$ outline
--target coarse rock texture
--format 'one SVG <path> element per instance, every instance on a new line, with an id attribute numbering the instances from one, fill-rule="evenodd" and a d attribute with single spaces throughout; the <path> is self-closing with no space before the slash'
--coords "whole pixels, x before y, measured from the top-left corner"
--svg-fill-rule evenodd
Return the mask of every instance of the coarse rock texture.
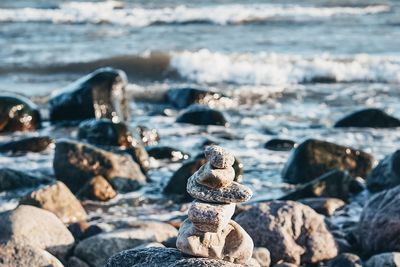
<path id="1" fill-rule="evenodd" d="M 47 149 L 50 145 L 54 143 L 54 141 L 51 137 L 45 136 L 40 136 L 38 137 L 28 137 L 15 140 L 0 144 L 0 152 L 3 153 L 11 154 L 14 156 L 26 154 L 28 152 L 41 152 Z"/>
<path id="2" fill-rule="evenodd" d="M 236 182 L 232 182 L 232 184 L 228 186 L 221 188 L 216 189 L 205 186 L 197 183 L 195 175 L 189 178 L 187 186 L 187 191 L 193 198 L 201 200 L 206 202 L 225 203 L 239 203 L 248 201 L 252 196 L 252 191 L 247 187 Z"/>
<path id="3" fill-rule="evenodd" d="M 296 145 L 296 142 L 291 140 L 285 139 L 276 139 L 276 138 L 268 141 L 264 144 L 264 148 L 274 151 L 289 151 L 293 149 Z"/>
<path id="4" fill-rule="evenodd" d="M 103 201 L 107 201 L 113 198 L 117 195 L 117 193 L 110 184 L 104 177 L 100 176 L 94 176 L 89 182 L 84 185 L 82 189 L 77 192 L 77 195 L 79 198 L 86 199 Z"/>
<path id="5" fill-rule="evenodd" d="M 231 220 L 227 226 L 222 231 L 215 233 L 207 232 L 203 232 L 195 228 L 193 224 L 187 219 L 183 223 L 180 229 L 176 244 L 178 249 L 185 253 L 190 255 L 216 259 L 222 259 L 233 263 L 244 264 L 248 262 L 252 256 L 253 246 L 253 242 L 249 235 L 242 229 L 242 227 L 235 222 Z"/>
<path id="6" fill-rule="evenodd" d="M 360 257 L 354 254 L 348 253 L 344 253 L 339 255 L 333 259 L 327 262 L 326 266 L 329 267 L 361 267 L 363 266 Z M 382 266 L 378 265 L 381 267 L 384 267 Z"/>
<path id="7" fill-rule="evenodd" d="M 146 266 L 157 267 L 168 267 L 178 261 L 187 257 L 178 250 L 171 248 L 147 248 L 143 249 L 131 249 L 119 252 L 111 257 L 107 262 L 106 267 L 142 267 Z"/>
<path id="8" fill-rule="evenodd" d="M 147 172 L 149 169 L 149 157 L 141 141 L 133 135 L 128 126 L 123 122 L 114 122 L 109 119 L 102 119 L 98 120 L 94 119 L 88 119 L 79 124 L 78 138 L 92 144 L 99 146 L 107 151 L 108 146 L 115 147 L 120 147 L 123 152 L 130 154 L 135 162 L 139 164 L 143 172 Z M 112 149 L 111 152 L 117 152 Z"/>
<path id="9" fill-rule="evenodd" d="M 282 173 L 283 180 L 286 182 L 295 184 L 308 182 L 328 172 L 336 169 L 349 172 L 351 176 L 355 177 L 359 176 L 365 178 L 372 167 L 373 161 L 373 156 L 362 151 L 353 149 L 349 147 L 342 146 L 324 141 L 309 139 L 302 143 L 293 150 L 290 157 L 285 166 Z"/>
<path id="10" fill-rule="evenodd" d="M 219 93 L 211 91 L 195 88 L 173 88 L 168 90 L 165 97 L 166 102 L 178 109 L 186 108 L 193 104 L 207 105 L 211 106 L 218 105 L 218 103 L 223 102 L 229 100 L 227 97 Z"/>
<path id="11" fill-rule="evenodd" d="M 25 244 L 17 244 L 12 242 L 6 245 L 0 245 L 0 267 L 40 267 L 44 266 L 49 267 L 63 267 L 64 265 L 55 257 L 48 252 L 40 248 L 33 246 Z"/>
<path id="12" fill-rule="evenodd" d="M 185 259 L 179 260 L 176 262 L 168 266 L 169 267 L 240 267 L 249 266 L 249 265 L 236 264 L 222 260 L 203 258 L 188 258 L 190 259 Z"/>
<path id="13" fill-rule="evenodd" d="M 145 243 L 153 242 L 163 242 L 169 239 L 177 236 L 178 232 L 174 227 L 168 224 L 154 221 L 146 221 L 140 222 L 138 221 L 131 225 L 131 228 L 122 229 L 111 232 L 99 234 L 89 238 L 85 239 L 78 244 L 74 251 L 74 255 L 88 263 L 94 267 L 103 267 L 106 263 L 108 258 L 114 254 L 127 249 L 133 248 Z"/>
<path id="14" fill-rule="evenodd" d="M 219 169 L 224 169 L 230 167 L 234 164 L 235 159 L 234 155 L 230 152 L 219 146 L 213 145 L 211 145 L 206 147 L 204 153 L 207 160 L 208 160 L 212 167 Z"/>
<path id="15" fill-rule="evenodd" d="M 365 255 L 373 255 L 379 253 L 385 252 L 400 251 L 400 240 L 398 237 L 400 234 L 400 185 L 392 189 L 380 192 L 371 198 L 364 207 L 359 220 L 357 232 L 358 239 L 361 250 Z"/>
<path id="16" fill-rule="evenodd" d="M 8 94 L 0 93 L 0 132 L 30 131 L 34 131 L 41 127 L 41 118 L 40 113 L 37 106 L 27 98 L 18 95 L 12 94 Z"/>
<path id="17" fill-rule="evenodd" d="M 233 167 L 229 166 L 224 169 L 216 169 L 211 166 L 210 162 L 209 162 L 204 165 L 194 174 L 195 178 L 198 183 L 208 187 L 217 189 L 223 187 L 229 186 L 234 180 L 235 174 Z"/>
<path id="18" fill-rule="evenodd" d="M 150 146 L 146 147 L 146 150 L 149 156 L 156 159 L 166 159 L 174 162 L 179 161 L 186 160 L 190 158 L 190 154 L 180 150 L 173 147 L 165 146 L 161 146 L 155 145 L 157 146 Z"/>
<path id="19" fill-rule="evenodd" d="M 46 178 L 29 174 L 21 171 L 8 168 L 0 168 L 0 192 L 5 191 L 13 190 L 22 188 L 26 188 L 35 187 L 44 184 L 50 183 L 51 179 Z"/>
<path id="20" fill-rule="evenodd" d="M 271 263 L 271 259 L 269 250 L 265 248 L 261 247 L 256 247 L 253 249 L 253 253 L 252 258 L 256 260 L 259 264 L 262 267 L 269 267 Z"/>
<path id="21" fill-rule="evenodd" d="M 255 246 L 267 248 L 271 254 L 271 262 L 274 264 L 282 260 L 286 262 L 297 264 L 304 263 L 304 264 L 315 263 L 324 260 L 328 260 L 335 257 L 338 252 L 334 238 L 325 225 L 324 218 L 309 207 L 297 202 L 289 201 L 271 201 L 273 202 L 260 203 L 253 207 L 240 213 L 235 219 L 249 234 L 253 239 Z"/>
<path id="22" fill-rule="evenodd" d="M 165 247 L 162 243 L 156 242 L 148 242 L 150 243 L 145 243 L 138 246 L 133 249 L 140 249 L 149 248 L 156 247 L 161 248 L 165 248 Z"/>
<path id="23" fill-rule="evenodd" d="M 381 128 L 385 128 L 400 127 L 400 120 L 388 114 L 382 110 L 374 108 L 369 108 L 354 112 L 346 116 L 335 123 L 334 127 L 360 127 Z"/>
<path id="24" fill-rule="evenodd" d="M 193 201 L 188 211 L 188 219 L 193 223 L 195 227 L 201 231 L 206 232 L 219 232 L 227 226 L 235 211 L 235 204 L 223 204 L 209 203 L 198 201 Z"/>
<path id="25" fill-rule="evenodd" d="M 338 198 L 347 201 L 352 195 L 360 192 L 363 188 L 360 186 L 358 181 L 347 173 L 342 171 L 334 170 L 323 175 L 303 185 L 301 185 L 293 191 L 282 197 L 279 199 L 286 200 L 297 200 L 305 198 L 317 198 L 321 197 L 334 198 Z"/>
<path id="26" fill-rule="evenodd" d="M 372 256 L 364 265 L 366 267 L 400 267 L 400 253 L 398 252 L 391 252 L 387 253 L 384 253 Z"/>
<path id="27" fill-rule="evenodd" d="M 87 214 L 81 204 L 64 183 L 59 181 L 49 185 L 45 186 L 38 189 L 26 195 L 20 202 L 20 204 L 31 205 L 47 210 L 53 213 L 62 221 L 67 224 L 72 223 L 78 221 L 82 221 L 87 218 Z"/>
<path id="28" fill-rule="evenodd" d="M 78 120 L 83 120 L 91 118 L 107 118 L 113 120 L 114 122 L 127 120 L 128 114 L 128 106 L 126 102 L 125 89 L 127 82 L 126 74 L 123 71 L 111 68 L 100 68 L 93 72 L 62 89 L 54 93 L 49 101 L 50 115 L 51 122 Z"/>
<path id="29" fill-rule="evenodd" d="M 300 199 L 299 202 L 303 203 L 303 204 L 308 206 L 315 210 L 317 212 L 323 215 L 328 216 L 332 216 L 335 212 L 337 210 L 345 206 L 346 204 L 343 200 L 335 198 L 306 198 L 304 199 Z"/>
<path id="30" fill-rule="evenodd" d="M 392 188 L 400 184 L 400 150 L 398 150 L 392 154 L 387 156 L 382 160 L 379 163 L 370 173 L 367 179 L 367 183 L 368 189 L 374 192 Z"/>
<path id="31" fill-rule="evenodd" d="M 59 258 L 64 258 L 74 243 L 74 239 L 72 235 L 61 221 L 53 213 L 33 206 L 25 205 L 21 205 L 14 210 L 0 213 L 0 240 L 0 244 L 5 244 L 11 242 L 18 244 L 27 245 L 46 250 Z"/>
<path id="32" fill-rule="evenodd" d="M 176 123 L 185 123 L 199 125 L 210 125 L 227 126 L 228 123 L 224 115 L 221 111 L 216 110 L 203 106 L 192 105 L 181 113 L 176 119 Z"/>
<path id="33" fill-rule="evenodd" d="M 70 140 L 62 139 L 57 142 L 53 164 L 56 177 L 67 185 L 72 192 L 76 193 L 87 183 L 94 177 L 99 175 L 104 177 L 118 192 L 127 192 L 135 190 L 139 188 L 146 183 L 146 178 L 141 171 L 138 165 L 128 156 L 114 154 L 87 144 L 77 142 Z"/>

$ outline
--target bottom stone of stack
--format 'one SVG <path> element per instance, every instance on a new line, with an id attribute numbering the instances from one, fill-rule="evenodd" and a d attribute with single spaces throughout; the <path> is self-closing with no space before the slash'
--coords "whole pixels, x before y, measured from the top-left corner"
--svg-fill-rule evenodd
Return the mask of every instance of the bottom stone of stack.
<path id="1" fill-rule="evenodd" d="M 187 218 L 181 226 L 177 240 L 177 248 L 184 253 L 195 256 L 210 258 L 220 259 L 239 264 L 246 264 L 251 258 L 254 246 L 251 238 L 241 226 L 232 220 L 229 223 L 222 231 L 215 233 L 199 231 Z"/>

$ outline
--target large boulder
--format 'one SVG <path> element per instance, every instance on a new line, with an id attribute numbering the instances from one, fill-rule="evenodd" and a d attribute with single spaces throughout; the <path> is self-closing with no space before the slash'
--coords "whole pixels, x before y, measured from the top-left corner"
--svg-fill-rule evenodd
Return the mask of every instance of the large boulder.
<path id="1" fill-rule="evenodd" d="M 203 106 L 194 105 L 185 110 L 176 118 L 176 122 L 181 123 L 185 123 L 197 125 L 212 125 L 227 126 L 228 123 L 223 113 L 220 111 Z"/>
<path id="2" fill-rule="evenodd" d="M 126 102 L 125 89 L 127 82 L 126 74 L 123 71 L 111 68 L 101 68 L 85 76 L 57 92 L 52 96 L 49 102 L 50 110 L 50 120 L 53 122 L 61 121 L 82 120 L 92 118 L 107 118 L 113 120 L 114 122 L 127 120 L 128 114 L 128 107 Z"/>
<path id="3" fill-rule="evenodd" d="M 7 244 L 13 242 L 16 244 L 27 245 L 40 249 L 44 249 L 56 256 L 62 258 L 66 256 L 69 250 L 74 245 L 74 239 L 72 235 L 61 221 L 51 212 L 29 205 L 21 205 L 14 210 L 0 213 L 0 244 Z"/>
<path id="4" fill-rule="evenodd" d="M 305 184 L 300 186 L 293 191 L 280 198 L 280 199 L 285 200 L 297 200 L 305 198 L 314 198 L 318 197 L 337 198 L 346 201 L 353 195 L 360 192 L 362 188 L 358 181 L 347 173 L 342 171 L 334 170 L 323 175 Z"/>
<path id="5" fill-rule="evenodd" d="M 400 234 L 400 186 L 395 187 L 395 188 L 385 191 L 380 192 L 374 196 L 368 201 L 363 210 L 358 225 L 357 234 L 360 247 L 361 247 L 361 251 L 367 255 L 372 255 L 383 252 L 400 251 L 400 240 L 398 237 Z"/>
<path id="6" fill-rule="evenodd" d="M 0 192 L 5 191 L 13 190 L 23 188 L 35 187 L 43 184 L 50 183 L 51 180 L 47 178 L 33 175 L 21 171 L 8 168 L 0 168 Z"/>
<path id="7" fill-rule="evenodd" d="M 338 252 L 333 235 L 329 231 L 324 221 L 324 217 L 318 214 L 311 208 L 300 203 L 291 201 L 271 201 L 273 202 L 260 203 L 253 207 L 240 213 L 235 219 L 237 223 L 241 225 L 252 238 L 256 247 L 265 247 L 270 251 L 272 264 L 282 261 L 299 265 L 300 263 L 307 264 L 313 264 L 324 260 L 328 260 L 334 258 Z"/>
<path id="8" fill-rule="evenodd" d="M 65 223 L 69 224 L 78 221 L 84 221 L 87 217 L 86 211 L 84 209 L 81 204 L 64 183 L 59 181 L 49 185 L 45 186 L 34 191 L 26 195 L 20 202 L 20 204 L 31 205 L 47 210 L 53 213 L 58 217 Z"/>
<path id="9" fill-rule="evenodd" d="M 283 170 L 282 175 L 284 181 L 286 182 L 295 184 L 308 182 L 323 174 L 336 169 L 344 171 L 348 171 L 351 176 L 355 177 L 359 176 L 365 178 L 372 167 L 373 161 L 373 157 L 365 152 L 347 147 L 328 142 L 312 139 L 308 139 L 302 143 L 293 150 L 290 157 Z"/>
<path id="10" fill-rule="evenodd" d="M 74 252 L 75 256 L 89 263 L 94 267 L 103 267 L 106 263 L 108 258 L 114 254 L 149 242 L 163 242 L 169 239 L 177 236 L 178 231 L 171 225 L 164 223 L 152 221 L 148 221 L 144 222 L 136 222 L 130 225 L 130 228 L 122 229 L 111 232 L 99 234 L 89 238 L 85 239 L 78 244 Z"/>
<path id="11" fill-rule="evenodd" d="M 387 156 L 382 160 L 379 163 L 370 173 L 367 179 L 367 183 L 368 189 L 374 192 L 392 188 L 400 184 L 400 150 L 398 150 L 392 154 Z"/>
<path id="12" fill-rule="evenodd" d="M 346 116 L 335 123 L 334 127 L 360 127 L 381 128 L 385 128 L 400 127 L 400 120 L 390 115 L 379 109 L 373 108 L 368 108 L 370 109 L 365 109 L 357 111 Z"/>
<path id="13" fill-rule="evenodd" d="M 268 141 L 264 144 L 264 148 L 274 151 L 289 151 L 293 149 L 296 145 L 296 142 L 291 140 L 285 139 L 279 139 L 275 138 Z"/>
<path id="14" fill-rule="evenodd" d="M 367 267 L 400 267 L 400 253 L 398 252 L 387 252 L 389 253 L 384 253 L 372 256 L 368 261 L 367 260 L 364 266 Z"/>
<path id="15" fill-rule="evenodd" d="M 8 94 L 0 94 L 0 133 L 3 132 L 28 131 L 33 131 L 41 127 L 41 118 L 40 113 L 37 106 L 27 98 L 20 96 Z"/>
<path id="16" fill-rule="evenodd" d="M 208 105 L 212 106 L 219 102 L 228 100 L 227 97 L 219 93 L 201 89 L 195 88 L 174 88 L 168 90 L 166 94 L 166 102 L 178 109 L 182 109 L 194 104 Z"/>
<path id="17" fill-rule="evenodd" d="M 114 189 L 120 192 L 127 192 L 135 190 L 142 186 L 146 182 L 146 178 L 141 171 L 138 165 L 133 161 L 131 157 L 124 155 L 118 155 L 95 147 L 87 144 L 63 139 L 65 140 L 59 140 L 56 144 L 55 154 L 53 164 L 56 177 L 67 185 L 73 193 L 77 193 L 87 183 L 97 176 L 102 176 L 111 184 Z"/>
<path id="18" fill-rule="evenodd" d="M 84 140 L 89 143 L 100 146 L 107 150 L 107 146 L 122 148 L 120 151 L 111 149 L 112 151 L 119 152 L 123 152 L 131 155 L 135 162 L 138 163 L 142 171 L 147 172 L 149 168 L 149 157 L 141 141 L 133 135 L 128 126 L 123 122 L 117 122 L 115 123 L 108 119 L 102 119 L 98 120 L 94 119 L 90 119 L 82 122 L 79 126 L 78 135 L 78 139 Z"/>
<path id="19" fill-rule="evenodd" d="M 42 249 L 30 245 L 26 245 L 16 244 L 12 242 L 6 245 L 0 245 L 0 267 L 32 267 L 36 266 L 59 267 L 65 266 L 55 257 L 46 251 Z"/>
<path id="20" fill-rule="evenodd" d="M 39 137 L 29 137 L 0 144 L 0 152 L 3 153 L 8 153 L 13 155 L 17 155 L 24 154 L 28 152 L 41 152 L 48 148 L 50 145 L 54 143 L 54 141 L 51 137 L 45 136 L 41 136 Z"/>

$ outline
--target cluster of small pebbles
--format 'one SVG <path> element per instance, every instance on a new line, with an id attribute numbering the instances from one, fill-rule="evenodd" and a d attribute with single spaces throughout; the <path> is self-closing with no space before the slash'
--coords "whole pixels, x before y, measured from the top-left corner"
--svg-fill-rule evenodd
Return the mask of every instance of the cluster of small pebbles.
<path id="1" fill-rule="evenodd" d="M 181 226 L 177 240 L 177 248 L 186 254 L 194 256 L 225 260 L 233 263 L 246 264 L 250 259 L 252 255 L 254 246 L 251 238 L 241 226 L 231 219 L 234 213 L 236 204 L 247 201 L 251 198 L 252 194 L 250 189 L 234 181 L 235 172 L 232 166 L 235 160 L 233 155 L 229 152 L 218 146 L 208 146 L 205 150 L 205 154 L 207 161 L 200 169 L 189 178 L 187 189 L 188 193 L 195 199 L 191 204 L 188 213 L 188 217 Z"/>

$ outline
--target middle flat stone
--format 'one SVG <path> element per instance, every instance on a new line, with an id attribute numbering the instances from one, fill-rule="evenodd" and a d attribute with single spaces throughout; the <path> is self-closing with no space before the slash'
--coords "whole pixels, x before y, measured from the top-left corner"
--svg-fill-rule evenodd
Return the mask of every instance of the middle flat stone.
<path id="1" fill-rule="evenodd" d="M 215 233 L 220 231 L 226 227 L 234 213 L 235 209 L 235 203 L 228 204 L 224 204 L 208 203 L 200 201 L 193 201 L 188 211 L 188 218 L 198 230 L 205 232 L 211 232 Z"/>

